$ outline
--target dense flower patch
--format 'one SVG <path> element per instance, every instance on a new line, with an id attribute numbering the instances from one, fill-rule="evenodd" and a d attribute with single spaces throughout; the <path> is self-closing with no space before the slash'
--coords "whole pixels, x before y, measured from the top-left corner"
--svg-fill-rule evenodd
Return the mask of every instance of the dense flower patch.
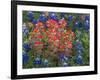
<path id="1" fill-rule="evenodd" d="M 89 65 L 89 34 L 90 22 L 90 18 L 89 14 L 67 13 L 46 12 L 37 12 L 27 11 L 23 11 L 23 24 L 22 28 L 23 38 L 23 68 L 30 68 L 47 67 L 60 67 L 77 66 L 82 66 Z"/>

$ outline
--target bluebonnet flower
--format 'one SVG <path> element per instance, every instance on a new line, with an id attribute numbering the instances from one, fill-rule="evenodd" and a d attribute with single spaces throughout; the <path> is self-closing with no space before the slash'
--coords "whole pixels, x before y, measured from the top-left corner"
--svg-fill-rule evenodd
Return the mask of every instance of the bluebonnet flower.
<path id="1" fill-rule="evenodd" d="M 53 12 L 49 12 L 49 15 L 48 15 L 50 19 L 57 20 L 58 20 L 56 14 Z"/>
<path id="2" fill-rule="evenodd" d="M 48 66 L 49 61 L 46 59 L 45 58 L 44 63 L 43 61 L 44 66 Z"/>
<path id="3" fill-rule="evenodd" d="M 76 21 L 75 23 L 75 27 L 79 29 L 82 27 L 82 23 L 80 21 Z"/>
<path id="4" fill-rule="evenodd" d="M 83 64 L 83 59 L 81 55 L 77 55 L 76 58 L 76 63 L 79 64 Z"/>
<path id="5" fill-rule="evenodd" d="M 46 16 L 44 15 L 46 14 L 41 14 L 39 18 L 39 21 L 44 22 L 48 21 L 47 20 Z"/>
<path id="6" fill-rule="evenodd" d="M 61 53 L 59 56 L 60 59 L 63 63 L 63 61 L 68 62 L 69 58 L 69 57 L 64 55 L 64 54 Z"/>
<path id="7" fill-rule="evenodd" d="M 65 13 L 62 13 L 60 14 L 61 18 L 65 18 Z"/>
<path id="8" fill-rule="evenodd" d="M 90 24 L 89 20 L 86 20 L 84 23 L 85 29 L 88 30 L 89 30 L 90 26 Z"/>
<path id="9" fill-rule="evenodd" d="M 85 16 L 85 22 L 86 20 L 90 21 L 90 16 Z"/>
<path id="10" fill-rule="evenodd" d="M 32 23 L 35 24 L 37 24 L 39 20 L 33 19 L 32 18 Z"/>
<path id="11" fill-rule="evenodd" d="M 26 52 L 29 52 L 31 49 L 29 44 L 27 43 L 23 43 L 23 47 Z"/>
<path id="12" fill-rule="evenodd" d="M 63 62 L 62 66 L 63 64 L 63 67 L 67 67 L 69 64 L 67 62 Z"/>
<path id="13" fill-rule="evenodd" d="M 29 30 L 27 26 L 25 25 L 27 24 L 23 24 L 22 28 L 23 36 L 27 36 L 29 32 Z"/>
<path id="14" fill-rule="evenodd" d="M 64 61 L 68 62 L 69 58 L 68 56 L 64 56 Z"/>
<path id="15" fill-rule="evenodd" d="M 64 53 L 60 53 L 59 58 L 62 59 L 64 58 Z"/>
<path id="16" fill-rule="evenodd" d="M 68 16 L 68 21 L 72 21 L 73 20 L 73 16 L 71 15 Z"/>
<path id="17" fill-rule="evenodd" d="M 78 39 L 76 42 L 75 50 L 76 48 L 76 54 L 77 52 L 76 57 L 76 63 L 79 64 L 83 64 L 83 60 L 82 56 L 83 52 L 82 54 L 83 48 L 82 41 L 81 43 Z"/>
<path id="18" fill-rule="evenodd" d="M 82 55 L 82 50 L 77 50 L 77 54 Z"/>
<path id="19" fill-rule="evenodd" d="M 40 57 L 36 57 L 34 61 L 32 62 L 35 64 L 41 64 L 41 58 Z"/>
<path id="20" fill-rule="evenodd" d="M 32 21 L 34 17 L 33 18 L 33 13 L 34 12 L 30 11 L 28 13 L 29 20 Z"/>
<path id="21" fill-rule="evenodd" d="M 27 64 L 29 60 L 29 56 L 25 51 L 23 54 L 23 64 Z"/>
<path id="22" fill-rule="evenodd" d="M 81 42 L 79 41 L 77 41 L 75 46 L 76 50 L 83 50 L 83 46 Z"/>
<path id="23" fill-rule="evenodd" d="M 84 25 L 86 30 L 88 31 L 90 27 L 90 16 L 85 16 L 85 18 Z"/>

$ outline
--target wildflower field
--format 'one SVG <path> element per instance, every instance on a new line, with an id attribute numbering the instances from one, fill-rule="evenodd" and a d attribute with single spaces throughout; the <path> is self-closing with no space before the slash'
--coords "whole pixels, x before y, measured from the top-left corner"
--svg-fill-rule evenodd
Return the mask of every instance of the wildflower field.
<path id="1" fill-rule="evenodd" d="M 90 26 L 90 15 L 88 14 L 70 13 L 52 12 L 47 12 L 29 11 L 23 11 L 23 18 L 22 23 L 23 21 L 22 30 L 22 35 L 23 33 L 22 40 L 22 51 L 23 51 L 22 55 L 23 67 L 25 69 L 32 68 L 36 68 L 53 67 L 63 67 L 88 66 L 89 64 L 89 43 L 90 40 L 88 39 L 90 38 L 89 34 Z"/>

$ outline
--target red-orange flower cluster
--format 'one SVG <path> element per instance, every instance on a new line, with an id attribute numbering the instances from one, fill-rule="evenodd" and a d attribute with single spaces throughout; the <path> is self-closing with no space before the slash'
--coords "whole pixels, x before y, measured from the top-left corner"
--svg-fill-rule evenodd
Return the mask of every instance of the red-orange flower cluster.
<path id="1" fill-rule="evenodd" d="M 58 48 L 59 49 L 64 49 L 68 48 L 72 49 L 73 48 L 72 41 L 75 37 L 75 35 L 73 31 L 69 29 L 67 31 L 67 21 L 64 19 L 59 20 L 58 22 L 52 19 L 48 19 L 50 20 L 47 20 L 45 25 L 41 22 L 38 22 L 35 27 L 33 31 L 33 32 L 36 37 L 33 39 L 37 39 L 37 40 L 34 44 L 34 46 L 39 46 L 40 44 L 44 44 L 42 41 L 42 39 L 46 38 L 47 39 L 47 43 L 53 45 L 53 46 Z M 46 27 L 44 26 L 46 25 Z"/>

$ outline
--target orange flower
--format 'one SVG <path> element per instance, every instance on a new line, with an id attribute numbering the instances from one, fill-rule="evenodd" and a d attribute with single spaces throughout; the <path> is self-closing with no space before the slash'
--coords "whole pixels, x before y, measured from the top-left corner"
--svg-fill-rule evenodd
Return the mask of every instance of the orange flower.
<path id="1" fill-rule="evenodd" d="M 37 38 L 42 39 L 44 37 L 42 35 L 38 35 Z"/>
<path id="2" fill-rule="evenodd" d="M 70 40 L 67 40 L 66 42 L 69 48 L 73 48 L 73 46 Z"/>
<path id="3" fill-rule="evenodd" d="M 66 47 L 66 45 L 59 45 L 58 48 L 62 50 L 64 50 Z"/>
<path id="4" fill-rule="evenodd" d="M 60 20 L 59 23 L 62 27 L 66 27 L 67 26 L 67 22 L 64 18 Z"/>
<path id="5" fill-rule="evenodd" d="M 44 43 L 41 43 L 43 42 L 38 41 L 37 40 L 34 44 L 34 46 L 38 46 Z"/>
<path id="6" fill-rule="evenodd" d="M 39 27 L 34 27 L 36 28 L 32 31 L 37 33 L 41 31 L 37 28 Z"/>
<path id="7" fill-rule="evenodd" d="M 38 22 L 36 25 L 36 27 L 37 27 L 40 28 L 38 27 L 45 28 L 44 24 L 42 22 Z"/>
<path id="8" fill-rule="evenodd" d="M 60 26 L 57 21 L 53 20 L 54 19 L 49 19 L 46 23 L 46 24 L 48 27 L 49 28 L 59 28 Z"/>

